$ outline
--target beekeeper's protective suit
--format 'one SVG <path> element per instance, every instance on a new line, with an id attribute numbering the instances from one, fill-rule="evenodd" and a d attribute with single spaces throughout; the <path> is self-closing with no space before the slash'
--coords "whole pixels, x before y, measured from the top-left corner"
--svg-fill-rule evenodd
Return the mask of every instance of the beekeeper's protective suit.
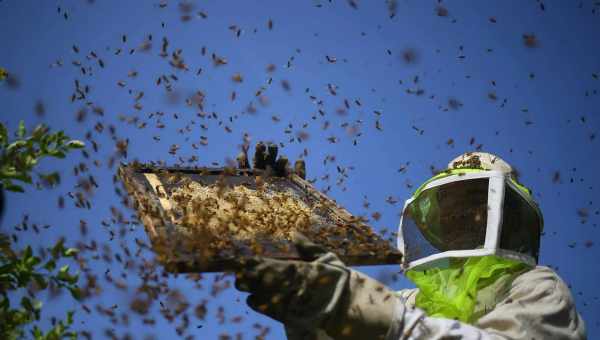
<path id="1" fill-rule="evenodd" d="M 512 167 L 498 157 L 485 153 L 467 153 L 450 162 L 448 169 L 423 184 L 405 204 L 398 233 L 398 247 L 403 252 L 403 272 L 418 288 L 394 292 L 375 280 L 346 266 L 333 254 L 297 235 L 294 242 L 305 261 L 287 261 L 259 258 L 248 261 L 246 270 L 237 274 L 236 288 L 252 293 L 247 300 L 250 307 L 283 323 L 290 339 L 560 339 L 586 339 L 585 324 L 575 309 L 573 298 L 564 282 L 548 267 L 536 266 L 543 220 L 541 214 L 528 189 L 517 183 Z"/>

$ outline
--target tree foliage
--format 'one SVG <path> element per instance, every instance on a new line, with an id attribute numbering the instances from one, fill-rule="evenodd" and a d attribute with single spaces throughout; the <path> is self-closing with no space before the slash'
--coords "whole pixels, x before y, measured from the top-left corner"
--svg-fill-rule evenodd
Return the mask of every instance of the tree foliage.
<path id="1" fill-rule="evenodd" d="M 78 275 L 71 272 L 68 264 L 58 266 L 62 259 L 75 257 L 78 249 L 65 247 L 64 239 L 60 239 L 51 247 L 47 249 L 50 255 L 49 259 L 44 259 L 34 254 L 30 245 L 21 251 L 14 251 L 8 235 L 0 233 L 0 339 L 17 339 L 25 337 L 26 329 L 30 329 L 32 338 L 53 340 L 67 337 L 76 338 L 77 334 L 69 328 L 73 322 L 74 311 L 67 312 L 66 319 L 54 323 L 52 328 L 45 332 L 33 323 L 40 320 L 42 303 L 35 298 L 36 293 L 52 286 L 68 290 L 75 299 L 80 300 L 81 294 L 78 284 Z M 24 122 L 20 121 L 16 134 L 16 140 L 9 142 L 9 135 L 5 126 L 0 122 L 0 190 L 4 189 L 17 192 L 23 192 L 24 188 L 12 181 L 32 182 L 31 173 L 40 160 L 45 157 L 64 158 L 70 150 L 85 147 L 82 142 L 70 139 L 61 131 L 51 134 L 48 127 L 39 124 L 27 138 Z M 52 173 L 47 175 L 39 174 L 45 180 L 59 181 L 58 173 Z"/>
<path id="2" fill-rule="evenodd" d="M 47 157 L 64 158 L 70 150 L 84 148 L 84 143 L 77 140 L 71 140 L 61 131 L 54 133 L 50 133 L 48 127 L 42 124 L 38 125 L 32 132 L 30 136 L 26 138 L 26 129 L 23 121 L 21 121 L 16 132 L 16 140 L 9 142 L 8 129 L 0 122 L 0 185 L 5 189 L 9 191 L 24 192 L 24 188 L 13 181 L 20 181 L 26 183 L 32 183 L 32 178 L 31 173 L 34 168 L 42 158 Z M 41 178 L 51 183 L 56 183 L 60 181 L 59 173 L 54 172 L 49 174 L 40 174 Z"/>
<path id="3" fill-rule="evenodd" d="M 34 255 L 30 245 L 18 254 L 12 250 L 9 238 L 5 235 L 0 234 L 0 339 L 16 339 L 24 337 L 24 327 L 31 323 L 40 319 L 40 313 L 42 306 L 42 302 L 34 298 L 33 288 L 38 291 L 48 288 L 51 284 L 69 291 L 74 299 L 80 300 L 81 296 L 80 290 L 77 284 L 79 275 L 71 273 L 68 264 L 58 267 L 57 263 L 62 258 L 74 257 L 77 253 L 77 249 L 64 247 L 64 239 L 60 239 L 53 247 L 48 249 L 52 257 L 45 261 Z M 73 311 L 69 311 L 65 322 L 60 321 L 51 329 L 45 333 L 35 324 L 31 331 L 34 339 L 60 339 L 66 337 L 76 338 L 76 334 L 68 329 L 73 321 Z M 26 288 L 26 293 L 21 296 L 19 304 L 15 304 L 15 296 L 21 288 Z"/>

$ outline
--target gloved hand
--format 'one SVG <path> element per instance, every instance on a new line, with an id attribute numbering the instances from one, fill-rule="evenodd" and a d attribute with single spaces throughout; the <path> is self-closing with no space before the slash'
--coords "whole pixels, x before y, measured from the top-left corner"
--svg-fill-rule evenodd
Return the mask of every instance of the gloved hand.
<path id="1" fill-rule="evenodd" d="M 315 339 L 317 328 L 323 329 L 327 334 L 335 339 L 383 339 L 391 325 L 396 298 L 393 292 L 377 281 L 363 274 L 346 267 L 336 255 L 309 241 L 303 235 L 295 234 L 292 239 L 303 261 L 285 260 L 278 260 L 266 258 L 255 258 L 248 260 L 236 275 L 236 288 L 251 293 L 246 301 L 251 308 L 285 324 L 288 336 L 300 339 Z"/>
<path id="2" fill-rule="evenodd" d="M 281 154 L 277 159 L 278 151 L 278 145 L 271 143 L 265 144 L 262 142 L 258 142 L 255 147 L 255 154 L 253 158 L 253 165 L 254 169 L 266 170 L 269 175 L 284 177 L 293 172 L 294 173 L 303 179 L 306 179 L 306 169 L 304 160 L 298 159 L 294 164 L 294 168 L 290 169 L 289 159 Z M 246 144 L 242 146 L 242 150 L 236 158 L 238 168 L 243 169 L 250 169 L 250 165 L 248 157 L 248 152 L 249 146 Z"/>

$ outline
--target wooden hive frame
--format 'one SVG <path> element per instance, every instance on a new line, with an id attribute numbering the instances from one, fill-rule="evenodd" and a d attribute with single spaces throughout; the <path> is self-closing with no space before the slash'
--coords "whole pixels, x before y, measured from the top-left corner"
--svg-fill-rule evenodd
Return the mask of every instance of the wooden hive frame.
<path id="1" fill-rule="evenodd" d="M 118 174 L 131 198 L 138 215 L 145 228 L 160 263 L 164 265 L 169 272 L 218 272 L 235 270 L 244 257 L 259 255 L 280 259 L 299 260 L 300 256 L 290 242 L 280 241 L 261 240 L 260 254 L 255 246 L 238 243 L 226 245 L 228 256 L 223 256 L 213 250 L 209 252 L 206 248 L 193 246 L 193 251 L 187 251 L 185 244 L 200 243 L 212 240 L 211 235 L 204 232 L 192 235 L 181 226 L 171 221 L 165 209 L 172 202 L 158 188 L 162 183 L 159 176 L 194 177 L 199 182 L 209 178 L 219 178 L 240 183 L 256 183 L 256 176 L 266 177 L 265 171 L 257 169 L 206 168 L 184 167 L 159 167 L 146 164 L 135 163 L 129 165 L 123 164 L 119 167 Z M 401 255 L 398 250 L 376 233 L 360 219 L 355 217 L 328 197 L 317 190 L 307 181 L 293 173 L 276 179 L 305 199 L 319 202 L 321 207 L 326 207 L 319 214 L 333 219 L 334 224 L 314 229 L 319 231 L 305 235 L 312 241 L 322 245 L 335 253 L 348 265 L 364 265 L 397 264 L 401 262 Z"/>

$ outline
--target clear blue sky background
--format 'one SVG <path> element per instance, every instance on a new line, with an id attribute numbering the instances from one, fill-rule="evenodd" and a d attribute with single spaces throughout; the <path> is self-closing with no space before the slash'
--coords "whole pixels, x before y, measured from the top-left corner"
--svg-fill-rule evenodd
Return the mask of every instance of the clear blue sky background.
<path id="1" fill-rule="evenodd" d="M 402 201 L 408 198 L 417 185 L 431 176 L 430 166 L 441 169 L 456 155 L 477 148 L 499 155 L 520 170 L 522 182 L 532 188 L 546 218 L 540 263 L 552 266 L 571 287 L 578 309 L 587 323 L 589 339 L 600 337 L 597 281 L 600 277 L 598 226 L 599 117 L 600 59 L 600 16 L 592 1 L 544 1 L 544 11 L 538 1 L 500 1 L 442 2 L 448 16 L 437 16 L 437 1 L 397 1 L 396 17 L 390 19 L 385 1 L 358 1 L 356 10 L 346 1 L 192 1 L 191 20 L 183 22 L 177 0 L 160 9 L 158 1 L 29 1 L 0 0 L 0 65 L 18 78 L 19 86 L 0 85 L 0 120 L 13 131 L 22 118 L 30 128 L 42 122 L 82 141 L 89 130 L 100 149 L 94 153 L 88 140 L 89 161 L 77 151 L 64 160 L 45 160 L 40 169 L 61 171 L 63 181 L 58 188 L 38 190 L 28 186 L 26 194 L 9 194 L 1 231 L 18 234 L 20 247 L 28 244 L 41 245 L 65 235 L 70 244 L 98 242 L 98 250 L 83 253 L 103 292 L 83 302 L 91 313 L 67 296 L 49 297 L 42 294 L 44 325 L 52 315 L 63 316 L 67 309 L 76 309 L 76 328 L 104 338 L 108 329 L 120 336 L 174 338 L 182 316 L 170 323 L 162 317 L 158 300 L 145 317 L 133 313 L 128 306 L 142 280 L 137 269 L 127 269 L 113 258 L 116 253 L 127 259 L 121 244 L 136 252 L 135 238 L 149 242 L 141 226 L 119 236 L 120 225 L 111 221 L 111 206 L 121 210 L 128 219 L 133 212 L 122 206 L 111 181 L 116 169 L 106 166 L 116 147 L 108 125 L 115 126 L 115 139 L 129 139 L 128 160 L 179 162 L 178 157 L 198 156 L 198 165 L 222 164 L 236 155 L 244 133 L 248 133 L 253 144 L 261 139 L 284 143 L 283 152 L 294 160 L 307 148 L 308 178 L 316 178 L 319 190 L 331 185 L 330 195 L 354 214 L 369 216 L 377 210 L 383 217 L 372 223 L 377 229 L 397 229 Z M 161 278 L 165 289 L 179 289 L 189 299 L 189 327 L 183 334 L 206 340 L 240 332 L 248 339 L 259 333 L 254 323 L 270 327 L 269 339 L 284 338 L 282 326 L 246 308 L 245 295 L 231 288 L 212 298 L 210 290 L 216 275 L 205 275 L 198 288 L 185 276 Z M 84 161 L 100 186 L 90 198 L 92 209 L 78 209 L 67 193 L 79 191 L 72 167 Z M 412 286 L 406 279 L 389 280 L 398 267 L 359 268 L 398 289 Z M 175 70 L 160 54 L 161 38 L 167 37 L 169 55 L 179 48 L 189 71 Z M 200 89 L 205 95 L 204 111 L 217 113 L 217 119 L 198 118 L 199 110 L 185 105 L 185 99 Z M 51 225 L 39 233 L 14 229 L 27 213 L 30 224 Z M 161 74 L 177 76 L 171 95 L 154 83 Z M 86 100 L 71 102 L 75 78 L 90 90 Z M 118 289 L 104 278 L 107 269 L 115 280 L 127 272 L 126 289 Z M 204 299 L 208 299 L 206 320 L 197 320 L 192 309 Z M 119 120 L 120 114 L 148 124 L 143 130 Z M 152 34 L 152 49 L 129 54 L 130 49 L 139 47 Z M 535 34 L 537 45 L 531 49 L 523 43 L 523 34 Z M 227 64 L 215 68 L 209 56 L 213 53 L 227 59 Z M 97 305 L 114 310 L 116 322 L 98 312 Z M 336 165 L 347 169 L 348 178 L 339 186 Z M 357 125 L 361 135 L 353 138 L 343 124 Z M 152 259 L 150 251 L 130 258 L 138 267 L 143 258 Z M 90 101 L 84 121 L 76 121 L 76 112 L 85 107 Z M 89 234 L 79 235 L 80 219 L 87 222 Z M 208 137 L 209 145 L 191 148 L 202 136 Z M 267 105 L 261 104 L 255 94 L 262 86 Z M 218 324 L 218 306 L 224 307 L 225 324 Z M 34 112 L 38 100 L 46 108 L 42 117 Z M 144 91 L 139 110 L 134 107 L 137 92 Z M 288 142 L 303 130 L 308 140 Z M 104 247 L 114 256 L 110 263 L 103 260 Z M 230 79 L 238 71 L 244 78 L 240 85 Z M 156 326 L 142 324 L 142 318 L 156 318 Z M 57 208 L 58 196 L 66 197 L 65 209 Z M 323 164 L 326 155 L 336 155 L 335 163 Z M 402 56 L 411 50 L 415 59 L 407 63 Z M 388 195 L 400 200 L 395 206 L 385 202 Z M 175 156 L 168 153 L 172 144 L 181 146 Z M 93 113 L 92 106 L 102 107 L 104 116 Z M 100 133 L 93 129 L 99 121 L 106 128 Z M 84 76 L 74 61 L 89 69 Z M 105 67 L 89 56 L 93 50 Z M 257 108 L 256 113 L 247 113 L 250 102 Z M 266 70 L 268 63 L 277 67 L 270 75 Z M 234 316 L 243 316 L 240 324 L 230 321 Z M 452 109 L 451 100 L 457 100 L 463 105 Z M 328 83 L 337 88 L 335 96 L 328 90 Z M 350 108 L 340 115 L 346 98 Z M 129 315 L 129 325 L 122 321 L 121 314 Z M 157 299 L 167 306 L 166 293 Z M 371 204 L 367 210 L 363 205 L 365 195 Z M 136 78 L 127 77 L 132 70 L 139 72 Z M 165 116 L 148 118 L 159 110 Z M 423 89 L 421 96 L 406 92 Z M 289 92 L 282 87 L 282 81 L 289 82 Z M 50 68 L 59 59 L 63 65 Z M 397 171 L 408 163 L 405 173 Z"/>

